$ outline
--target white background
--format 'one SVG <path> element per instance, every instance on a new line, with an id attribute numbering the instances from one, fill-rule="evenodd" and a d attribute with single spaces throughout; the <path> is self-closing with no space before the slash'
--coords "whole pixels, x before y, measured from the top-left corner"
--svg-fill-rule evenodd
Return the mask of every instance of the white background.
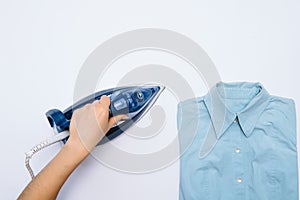
<path id="1" fill-rule="evenodd" d="M 30 1 L 2 0 L 0 4 L 0 64 L 1 68 L 0 79 L 1 102 L 0 109 L 1 136 L 0 145 L 1 150 L 0 199 L 15 199 L 30 180 L 24 166 L 24 152 L 43 139 L 53 134 L 44 115 L 49 108 L 55 107 L 63 109 L 71 104 L 76 77 L 82 64 L 90 53 L 100 44 L 115 35 L 133 29 L 150 27 L 168 29 L 184 34 L 201 45 L 215 63 L 223 81 L 260 81 L 271 94 L 293 98 L 297 106 L 297 116 L 299 116 L 300 95 L 298 87 L 300 85 L 299 72 L 300 62 L 299 58 L 300 46 L 300 2 L 295 0 L 263 0 L 241 1 L 235 0 L 221 1 L 175 1 L 171 0 L 133 1 L 57 1 Z M 58 199 L 178 199 L 179 170 L 178 162 L 162 170 L 150 174 L 135 175 L 118 172 L 100 164 L 90 156 L 74 173 L 62 188 Z M 199 96 L 207 92 L 200 78 L 196 78 L 193 71 L 187 72 L 190 66 L 185 65 L 175 57 L 149 52 L 142 55 L 133 55 L 116 64 L 104 78 L 98 88 L 109 86 L 116 81 L 132 67 L 144 63 L 153 63 L 170 65 L 188 79 Z M 176 135 L 176 102 L 171 93 L 166 91 L 157 102 L 165 108 L 168 115 L 168 125 L 162 133 L 169 134 L 169 139 Z M 40 153 L 31 161 L 35 172 L 39 171 L 59 150 L 59 144 Z M 131 140 L 125 135 L 117 139 L 115 143 L 122 144 L 126 148 L 126 141 Z M 156 141 L 168 141 L 165 139 Z"/>

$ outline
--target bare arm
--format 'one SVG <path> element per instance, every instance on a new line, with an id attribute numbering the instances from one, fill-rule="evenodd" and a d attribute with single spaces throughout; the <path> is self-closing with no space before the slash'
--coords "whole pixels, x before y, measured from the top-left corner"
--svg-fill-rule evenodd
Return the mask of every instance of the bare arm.
<path id="1" fill-rule="evenodd" d="M 59 191 L 66 180 L 74 170 L 89 154 L 89 153 L 115 123 L 124 117 L 124 115 L 113 117 L 109 119 L 108 113 L 110 102 L 109 98 L 107 96 L 103 96 L 100 101 L 95 101 L 93 104 L 89 104 L 80 109 L 76 110 L 72 116 L 70 128 L 70 136 L 67 142 L 57 155 L 54 158 L 25 188 L 18 198 L 19 200 L 32 199 L 55 199 L 57 196 Z"/>

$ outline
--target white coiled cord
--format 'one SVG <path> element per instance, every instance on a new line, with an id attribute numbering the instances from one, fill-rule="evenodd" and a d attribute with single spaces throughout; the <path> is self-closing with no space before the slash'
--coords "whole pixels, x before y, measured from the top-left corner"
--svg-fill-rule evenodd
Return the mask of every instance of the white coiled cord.
<path id="1" fill-rule="evenodd" d="M 31 150 L 26 153 L 25 161 L 25 165 L 32 179 L 35 177 L 34 173 L 29 163 L 30 160 L 34 154 L 43 149 L 47 147 L 64 139 L 69 136 L 69 131 L 64 131 L 60 133 L 59 133 L 54 136 L 48 138 L 32 148 Z"/>

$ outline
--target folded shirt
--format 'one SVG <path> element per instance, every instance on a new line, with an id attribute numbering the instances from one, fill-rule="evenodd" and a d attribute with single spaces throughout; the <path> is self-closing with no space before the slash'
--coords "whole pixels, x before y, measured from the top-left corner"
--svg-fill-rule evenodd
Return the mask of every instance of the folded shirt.
<path id="1" fill-rule="evenodd" d="M 253 200 L 298 200 L 298 177 L 296 135 L 296 118 L 294 101 L 290 99 L 271 95 L 267 91 L 260 83 L 239 82 L 231 83 L 218 82 L 205 96 L 187 100 L 178 104 L 178 130 L 181 154 L 180 161 L 180 200 Z"/>

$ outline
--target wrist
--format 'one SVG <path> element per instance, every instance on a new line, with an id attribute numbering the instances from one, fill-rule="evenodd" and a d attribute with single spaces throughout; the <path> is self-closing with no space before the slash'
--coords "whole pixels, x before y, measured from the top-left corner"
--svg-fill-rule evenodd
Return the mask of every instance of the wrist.
<path id="1" fill-rule="evenodd" d="M 82 143 L 79 139 L 77 140 L 76 140 L 71 137 L 67 140 L 67 141 L 64 147 L 68 149 L 74 153 L 72 155 L 76 156 L 77 158 L 82 160 L 86 158 L 89 154 L 90 152 L 88 150 Z"/>

